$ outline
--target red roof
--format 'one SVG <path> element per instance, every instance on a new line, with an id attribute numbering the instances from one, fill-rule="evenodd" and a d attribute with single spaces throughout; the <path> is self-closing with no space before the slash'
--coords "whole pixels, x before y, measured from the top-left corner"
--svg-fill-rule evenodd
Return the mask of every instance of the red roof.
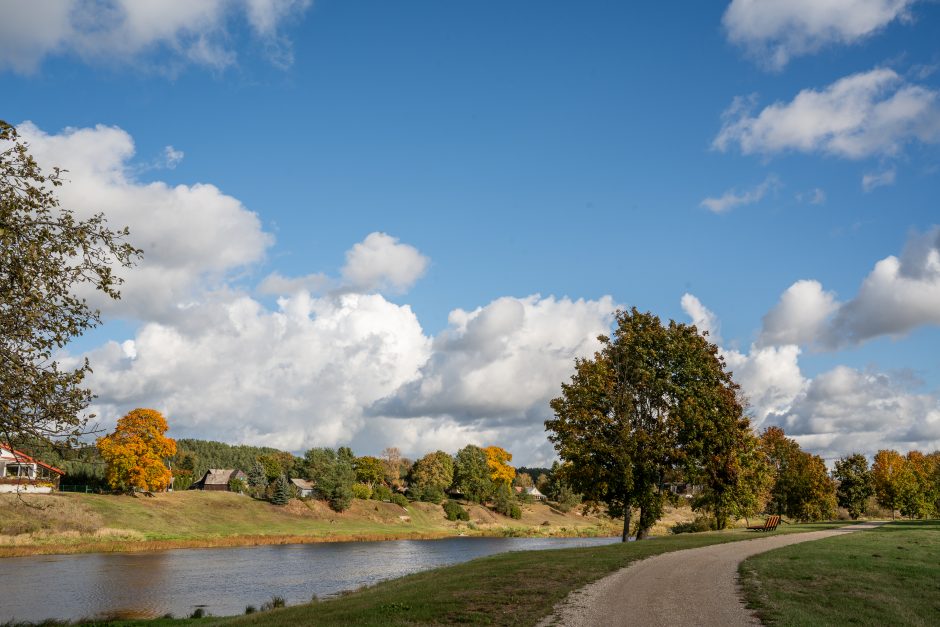
<path id="1" fill-rule="evenodd" d="M 11 451 L 17 461 L 25 461 L 30 463 L 34 463 L 60 475 L 66 475 L 65 471 L 47 464 L 11 447 L 5 443 L 1 443 L 0 448 L 1 448 Z"/>

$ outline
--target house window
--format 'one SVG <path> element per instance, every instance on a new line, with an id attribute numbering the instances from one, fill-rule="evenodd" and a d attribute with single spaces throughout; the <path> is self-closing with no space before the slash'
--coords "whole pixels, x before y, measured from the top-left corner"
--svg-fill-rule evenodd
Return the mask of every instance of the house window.
<path id="1" fill-rule="evenodd" d="M 28 464 L 15 464 L 7 464 L 5 467 L 5 477 L 29 477 L 31 468 Z"/>

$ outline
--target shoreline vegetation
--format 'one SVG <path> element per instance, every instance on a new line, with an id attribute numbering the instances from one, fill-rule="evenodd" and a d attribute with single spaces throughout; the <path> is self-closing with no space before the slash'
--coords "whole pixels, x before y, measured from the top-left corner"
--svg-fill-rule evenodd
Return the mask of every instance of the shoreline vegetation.
<path id="1" fill-rule="evenodd" d="M 280 544 L 413 539 L 439 539 L 458 536 L 501 537 L 594 537 L 618 535 L 620 522 L 603 515 L 584 513 L 580 507 L 565 513 L 541 502 L 524 505 L 522 519 L 511 519 L 479 505 L 463 503 L 470 515 L 470 521 L 448 521 L 440 505 L 413 501 L 405 508 L 393 503 L 354 499 L 349 509 L 339 514 L 317 500 L 293 500 L 286 506 L 274 506 L 267 502 L 227 492 L 189 491 L 157 494 L 153 497 L 58 493 L 51 495 L 0 495 L 0 558 L 55 554 L 156 551 L 185 548 L 214 548 Z M 669 519 L 683 521 L 692 512 L 680 511 Z"/>

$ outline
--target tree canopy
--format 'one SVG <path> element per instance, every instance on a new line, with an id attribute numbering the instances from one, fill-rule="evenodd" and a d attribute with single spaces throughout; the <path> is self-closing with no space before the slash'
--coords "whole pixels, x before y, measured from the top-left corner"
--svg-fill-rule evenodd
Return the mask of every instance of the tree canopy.
<path id="1" fill-rule="evenodd" d="M 873 494 L 872 478 L 867 459 L 860 453 L 855 453 L 836 461 L 833 476 L 838 482 L 836 494 L 838 505 L 847 509 L 851 518 L 856 520 L 864 512 L 868 500 Z"/>
<path id="2" fill-rule="evenodd" d="M 128 229 L 112 230 L 101 213 L 84 220 L 77 219 L 71 209 L 60 206 L 54 190 L 63 184 L 63 172 L 56 168 L 44 175 L 14 127 L 0 120 L 0 300 L 0 438 L 15 444 L 27 438 L 59 438 L 73 444 L 85 431 L 88 417 L 82 415 L 94 395 L 81 384 L 90 369 L 87 359 L 78 369 L 63 369 L 53 358 L 54 352 L 85 331 L 100 324 L 100 314 L 74 291 L 79 285 L 87 285 L 114 299 L 119 298 L 120 278 L 113 273 L 113 267 L 130 266 L 142 252 L 125 241 Z"/>
<path id="3" fill-rule="evenodd" d="M 737 397 L 737 388 L 715 348 L 692 326 L 670 322 L 667 327 L 652 313 L 642 313 L 635 309 L 616 312 L 616 327 L 612 337 L 600 336 L 601 348 L 592 359 L 577 359 L 570 383 L 562 384 L 562 395 L 550 402 L 556 416 L 545 423 L 550 437 L 564 463 L 561 469 L 565 480 L 591 500 L 605 503 L 613 516 L 624 516 L 623 540 L 629 535 L 632 507 L 640 508 L 637 535 L 642 538 L 661 515 L 664 501 L 663 485 L 668 470 L 681 467 L 704 477 L 716 492 L 735 479 L 739 446 L 750 428 Z M 715 507 L 726 507 L 727 498 L 715 498 Z"/>
<path id="4" fill-rule="evenodd" d="M 100 438 L 97 443 L 100 453 L 106 464 L 106 477 L 109 484 L 113 489 L 124 491 L 141 490 L 164 490 L 170 485 L 171 474 L 164 460 L 176 454 L 176 443 L 163 435 L 168 429 L 167 422 L 159 411 L 139 408 L 130 412 L 118 421 L 114 433 Z"/>

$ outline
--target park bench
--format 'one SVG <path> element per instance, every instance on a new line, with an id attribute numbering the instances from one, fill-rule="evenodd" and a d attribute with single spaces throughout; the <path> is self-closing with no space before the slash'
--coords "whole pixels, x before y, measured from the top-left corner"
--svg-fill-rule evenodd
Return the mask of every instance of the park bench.
<path id="1" fill-rule="evenodd" d="M 772 515 L 766 520 L 764 524 L 760 525 L 748 526 L 747 530 L 767 531 L 771 531 L 775 530 L 778 525 L 780 521 L 780 515 Z"/>

